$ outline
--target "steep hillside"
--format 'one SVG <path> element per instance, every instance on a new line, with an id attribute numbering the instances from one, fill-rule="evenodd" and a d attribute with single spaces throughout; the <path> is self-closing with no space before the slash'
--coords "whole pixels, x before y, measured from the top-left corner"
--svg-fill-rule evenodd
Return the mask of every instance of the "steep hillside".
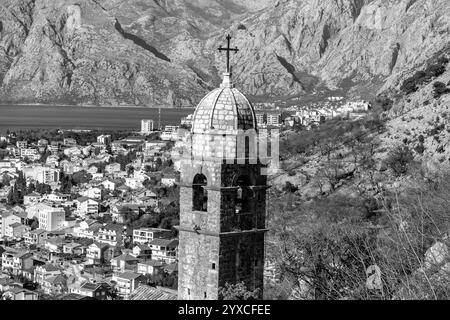
<path id="1" fill-rule="evenodd" d="M 450 2 L 443 0 L 434 1 L 410 0 L 373 1 L 355 0 L 333 1 L 334 0 L 316 1 L 280 1 L 272 8 L 241 22 L 247 28 L 238 30 L 241 23 L 235 23 L 231 29 L 238 37 L 238 46 L 244 48 L 236 58 L 237 65 L 235 70 L 247 91 L 254 93 L 272 92 L 274 84 L 281 80 L 279 93 L 294 93 L 307 86 L 302 80 L 305 74 L 311 75 L 324 82 L 330 87 L 351 87 L 351 91 L 357 94 L 370 84 L 372 94 L 381 88 L 384 90 L 396 85 L 407 73 L 424 62 L 448 44 Z"/>
<path id="2" fill-rule="evenodd" d="M 200 96 L 207 86 L 192 72 L 174 63 L 150 44 L 124 31 L 119 21 L 93 1 L 69 1 L 23 0 L 24 8 L 29 10 L 18 9 L 15 0 L 2 8 L 12 18 L 3 23 L 13 33 L 15 28 L 11 21 L 17 21 L 21 25 L 25 25 L 24 21 L 31 21 L 27 27 L 23 26 L 22 37 L 8 44 L 15 49 L 10 53 L 5 53 L 10 62 L 5 65 L 6 72 L 3 76 L 2 95 L 5 100 L 17 101 L 60 102 L 115 105 L 120 104 L 140 104 L 189 105 Z M 5 32 L 2 36 L 2 42 L 12 36 Z M 20 11 L 21 17 L 17 17 L 15 11 Z"/>

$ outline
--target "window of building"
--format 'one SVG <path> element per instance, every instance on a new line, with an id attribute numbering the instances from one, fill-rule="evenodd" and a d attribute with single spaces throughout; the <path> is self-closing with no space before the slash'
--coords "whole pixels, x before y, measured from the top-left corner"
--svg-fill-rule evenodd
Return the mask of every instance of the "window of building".
<path id="1" fill-rule="evenodd" d="M 204 292 L 204 298 L 207 298 L 207 294 L 208 293 Z"/>
<path id="2" fill-rule="evenodd" d="M 194 177 L 193 186 L 193 210 L 198 211 L 207 211 L 207 207 L 208 197 L 207 191 L 205 188 L 207 184 L 207 180 L 205 176 L 202 174 L 198 174 Z"/>
<path id="3" fill-rule="evenodd" d="M 212 263 L 212 268 L 214 271 L 216 266 L 215 263 Z"/>
<path id="4" fill-rule="evenodd" d="M 249 158 L 250 142 L 250 137 L 246 136 L 245 139 L 245 158 L 247 159 Z"/>
<path id="5" fill-rule="evenodd" d="M 252 194 L 252 190 L 249 188 L 250 184 L 250 180 L 248 176 L 241 176 L 235 181 L 234 185 L 238 187 L 235 198 L 235 207 L 236 213 L 250 212 L 251 200 Z"/>

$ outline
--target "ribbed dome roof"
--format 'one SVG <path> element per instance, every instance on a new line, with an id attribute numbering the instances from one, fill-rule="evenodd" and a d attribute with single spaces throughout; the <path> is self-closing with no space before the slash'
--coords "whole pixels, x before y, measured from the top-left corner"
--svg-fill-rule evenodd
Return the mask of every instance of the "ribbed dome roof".
<path id="1" fill-rule="evenodd" d="M 238 90 L 234 87 L 230 80 L 230 73 L 225 73 L 221 87 L 210 92 L 201 100 L 196 109 L 193 118 L 192 133 L 201 133 L 207 130 L 214 129 L 219 130 L 256 129 L 256 117 L 253 107 L 247 98 Z"/>

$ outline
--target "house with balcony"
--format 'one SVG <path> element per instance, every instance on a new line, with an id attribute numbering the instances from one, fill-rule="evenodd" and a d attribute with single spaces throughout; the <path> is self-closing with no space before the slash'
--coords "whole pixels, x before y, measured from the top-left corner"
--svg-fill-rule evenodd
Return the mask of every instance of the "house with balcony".
<path id="1" fill-rule="evenodd" d="M 118 163 L 113 163 L 106 165 L 105 170 L 108 173 L 120 172 L 121 170 L 121 165 Z"/>
<path id="2" fill-rule="evenodd" d="M 130 191 L 129 187 L 126 186 L 126 185 L 122 185 L 118 187 L 115 190 L 119 191 L 121 195 L 123 195 Z"/>
<path id="3" fill-rule="evenodd" d="M 110 191 L 114 191 L 117 185 L 116 182 L 113 181 L 109 179 L 105 179 L 105 180 L 101 182 L 101 184 L 105 189 Z"/>
<path id="4" fill-rule="evenodd" d="M 11 238 L 23 238 L 25 234 L 26 233 L 31 230 L 31 227 L 17 222 L 12 224 L 11 224 L 5 228 L 5 236 Z"/>
<path id="5" fill-rule="evenodd" d="M 14 280 L 7 276 L 7 277 L 0 278 L 0 291 L 4 291 L 2 292 L 15 288 L 22 288 L 23 284 L 19 282 Z"/>
<path id="6" fill-rule="evenodd" d="M 98 231 L 102 224 L 95 220 L 91 219 L 86 220 L 79 223 L 79 226 L 75 227 L 74 228 L 74 233 L 77 237 L 84 238 L 95 239 L 97 236 Z"/>
<path id="7" fill-rule="evenodd" d="M 163 271 L 163 268 L 165 264 L 163 261 L 151 260 L 148 260 L 144 261 L 140 261 L 137 265 L 137 273 L 139 273 L 145 275 L 150 275 L 154 276 L 158 274 Z"/>
<path id="8" fill-rule="evenodd" d="M 99 265 L 90 264 L 86 264 L 83 268 L 83 278 L 87 279 L 88 281 L 89 282 L 94 283 L 98 283 L 110 280 L 113 273 L 111 269 L 110 268 L 109 264 L 101 266 Z"/>
<path id="9" fill-rule="evenodd" d="M 23 270 L 30 269 L 33 265 L 32 253 L 26 252 L 6 251 L 2 253 L 2 271 L 10 271 L 13 275 L 18 275 L 22 274 Z"/>
<path id="10" fill-rule="evenodd" d="M 134 246 L 132 250 L 132 255 L 138 258 L 144 259 L 148 259 L 151 258 L 151 247 L 146 244 L 138 244 Z"/>
<path id="11" fill-rule="evenodd" d="M 140 189 L 133 192 L 133 197 L 137 199 L 140 198 L 145 197 L 156 198 L 154 199 L 159 198 L 157 194 L 153 191 L 148 189 L 143 188 L 145 189 Z"/>
<path id="12" fill-rule="evenodd" d="M 63 194 L 58 192 L 54 192 L 52 193 L 47 195 L 46 197 L 48 201 L 55 202 L 64 202 L 70 200 L 70 195 L 68 194 Z"/>
<path id="13" fill-rule="evenodd" d="M 22 288 L 12 288 L 5 292 L 4 293 L 2 297 L 3 300 L 38 300 L 38 294 L 35 292 Z"/>
<path id="14" fill-rule="evenodd" d="M 93 214 L 98 214 L 99 210 L 99 201 L 89 198 L 85 197 L 81 197 L 75 200 L 75 202 L 77 208 L 76 212 L 81 216 L 83 216 Z"/>
<path id="15" fill-rule="evenodd" d="M 86 256 L 87 259 L 89 264 L 102 264 L 108 261 L 113 257 L 114 249 L 110 247 L 110 245 L 106 243 L 102 243 L 98 242 L 95 241 L 95 242 L 88 246 Z"/>
<path id="16" fill-rule="evenodd" d="M 59 146 L 59 142 L 55 141 L 52 141 L 50 145 L 47 146 L 47 150 L 53 153 L 54 153 L 58 152 L 60 148 Z"/>
<path id="17" fill-rule="evenodd" d="M 23 237 L 25 244 L 29 245 L 35 245 L 37 246 L 43 244 L 46 239 L 47 239 L 47 231 L 46 231 L 42 229 L 37 229 L 26 232 Z"/>
<path id="18" fill-rule="evenodd" d="M 34 265 L 27 269 L 23 269 L 21 273 L 21 274 L 24 278 L 25 279 L 29 281 L 33 281 L 34 277 L 34 273 L 35 265 Z M 33 258 L 33 265 L 36 262 Z"/>
<path id="19" fill-rule="evenodd" d="M 96 187 L 91 187 L 81 192 L 81 195 L 88 198 L 94 199 L 101 200 L 102 195 L 102 191 L 100 188 Z"/>
<path id="20" fill-rule="evenodd" d="M 148 207 L 158 207 L 160 203 L 160 198 L 156 193 L 151 190 L 145 189 L 139 189 L 141 190 L 137 190 L 132 193 L 131 201 L 134 203 Z"/>
<path id="21" fill-rule="evenodd" d="M 14 254 L 16 254 L 16 251 L 13 251 L 7 250 L 2 253 L 2 263 L 1 268 L 2 266 L 2 271 L 8 271 L 13 272 L 14 260 Z"/>
<path id="22" fill-rule="evenodd" d="M 59 156 L 57 155 L 51 155 L 47 157 L 45 164 L 49 166 L 58 167 L 59 165 Z"/>
<path id="23" fill-rule="evenodd" d="M 56 276 L 62 274 L 61 269 L 49 263 L 46 264 L 37 266 L 36 266 L 34 270 L 34 282 L 38 283 L 38 284 L 42 285 L 45 279 L 47 278 Z"/>
<path id="24" fill-rule="evenodd" d="M 63 250 L 62 248 L 63 253 L 67 254 L 76 255 L 80 256 L 86 254 L 87 250 L 87 247 L 86 247 L 81 244 L 74 242 L 70 242 L 72 243 L 67 243 L 63 245 Z"/>
<path id="25" fill-rule="evenodd" d="M 130 215 L 141 215 L 145 212 L 146 206 L 144 205 L 139 204 L 135 203 L 120 203 L 118 204 L 114 204 L 110 205 L 110 210 L 112 217 L 113 221 L 123 224 L 127 219 Z"/>
<path id="26" fill-rule="evenodd" d="M 91 174 L 91 175 L 94 174 L 98 173 L 98 167 L 94 165 L 90 165 L 87 171 L 87 172 Z"/>
<path id="27" fill-rule="evenodd" d="M 114 273 L 112 277 L 112 281 L 116 283 L 115 287 L 117 291 L 118 296 L 123 297 L 121 298 L 127 299 L 131 293 L 141 285 L 147 283 L 147 278 L 141 274 L 133 272 L 123 272 L 121 273 Z"/>
<path id="28" fill-rule="evenodd" d="M 63 248 L 64 243 L 65 243 L 63 239 L 59 237 L 54 237 L 56 238 L 48 238 L 45 240 L 44 241 L 44 248 L 50 252 L 55 253 L 61 253 Z"/>
<path id="29" fill-rule="evenodd" d="M 155 210 L 158 208 L 161 202 L 159 197 L 155 198 L 156 197 L 145 196 L 143 197 L 136 198 L 136 200 L 133 200 L 138 204 L 147 207 L 155 208 Z"/>
<path id="30" fill-rule="evenodd" d="M 4 187 L 0 188 L 0 202 L 6 202 L 8 198 L 8 196 L 12 187 L 10 186 L 2 186 Z M 1 220 L 1 215 L 0 218 Z"/>
<path id="31" fill-rule="evenodd" d="M 64 146 L 75 146 L 77 145 L 77 141 L 73 138 L 64 138 L 63 143 Z"/>
<path id="32" fill-rule="evenodd" d="M 174 236 L 173 235 L 172 231 L 167 229 L 155 228 L 142 228 L 138 229 L 134 229 L 133 232 L 133 243 L 138 244 L 147 244 L 157 238 L 162 239 L 169 239 Z"/>
<path id="33" fill-rule="evenodd" d="M 16 206 L 10 209 L 14 215 L 18 216 L 20 219 L 20 223 L 25 225 L 26 223 L 27 225 L 28 219 L 27 214 L 25 210 L 20 207 L 21 206 L 16 205 Z"/>
<path id="34" fill-rule="evenodd" d="M 128 177 L 126 178 L 125 179 L 125 186 L 126 186 L 131 189 L 134 190 L 141 188 L 143 188 L 143 183 L 142 185 L 143 180 L 140 178 L 132 177 Z"/>
<path id="35" fill-rule="evenodd" d="M 165 174 L 161 179 L 161 184 L 168 187 L 171 187 L 175 185 L 177 181 L 177 176 L 174 174 Z"/>
<path id="36" fill-rule="evenodd" d="M 48 294 L 62 294 L 67 292 L 68 291 L 67 286 L 67 278 L 60 274 L 59 275 L 48 277 L 44 279 L 41 285 L 41 287 L 47 295 Z"/>
<path id="37" fill-rule="evenodd" d="M 29 205 L 38 203 L 41 199 L 42 197 L 39 193 L 35 192 L 28 194 L 23 197 L 24 201 L 24 205 L 27 206 Z"/>
<path id="38" fill-rule="evenodd" d="M 21 223 L 22 219 L 17 215 L 13 214 L 9 212 L 1 212 L 0 215 L 0 229 L 1 227 L 0 234 L 0 238 L 6 236 L 6 231 L 7 227 L 15 223 Z"/>
<path id="39" fill-rule="evenodd" d="M 83 284 L 82 284 L 79 290 L 80 295 L 93 298 L 97 300 L 105 300 L 107 299 L 107 295 L 109 291 L 111 288 L 107 283 L 91 283 L 87 282 Z"/>
<path id="40" fill-rule="evenodd" d="M 123 245 L 124 236 L 126 235 L 126 230 L 124 225 L 120 224 L 117 224 L 111 223 L 100 227 L 98 230 L 97 237 L 96 239 L 98 242 L 105 243 L 111 246 L 115 246 L 115 247 Z"/>
<path id="41" fill-rule="evenodd" d="M 80 294 L 81 286 L 88 281 L 86 279 L 80 272 L 82 267 L 78 266 L 72 266 L 72 268 L 71 269 L 67 269 L 68 273 L 67 284 L 69 294 L 70 293 Z"/>
<path id="42" fill-rule="evenodd" d="M 132 271 L 136 271 L 137 265 L 139 261 L 139 259 L 134 256 L 127 253 L 122 254 L 122 255 L 115 257 L 110 260 L 111 267 L 113 268 L 113 271 L 119 272 Z"/>
<path id="43" fill-rule="evenodd" d="M 168 264 L 173 263 L 177 261 L 178 244 L 178 240 L 172 239 L 173 240 L 167 239 L 155 239 L 149 243 L 149 245 L 152 251 L 151 260 L 158 260 L 166 262 Z"/>

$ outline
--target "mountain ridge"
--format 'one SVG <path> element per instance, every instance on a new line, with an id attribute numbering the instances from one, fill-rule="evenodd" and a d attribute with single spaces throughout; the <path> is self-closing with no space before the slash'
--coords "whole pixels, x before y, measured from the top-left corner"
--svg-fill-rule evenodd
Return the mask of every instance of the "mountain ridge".
<path id="1" fill-rule="evenodd" d="M 0 8 L 0 97 L 1 102 L 22 103 L 30 102 L 105 105 L 195 106 L 204 94 L 220 84 L 225 57 L 216 50 L 228 33 L 233 36 L 232 45 L 237 45 L 241 50 L 232 56 L 234 81 L 241 90 L 250 96 L 274 98 L 311 95 L 325 89 L 340 90 L 350 97 L 370 99 L 376 95 L 399 87 L 404 79 L 433 55 L 449 43 L 448 34 L 450 27 L 450 5 L 444 0 L 345 0 L 338 2 L 330 0 L 280 0 L 274 3 L 270 1 L 214 0 L 139 1 L 97 0 L 6 0 Z"/>

